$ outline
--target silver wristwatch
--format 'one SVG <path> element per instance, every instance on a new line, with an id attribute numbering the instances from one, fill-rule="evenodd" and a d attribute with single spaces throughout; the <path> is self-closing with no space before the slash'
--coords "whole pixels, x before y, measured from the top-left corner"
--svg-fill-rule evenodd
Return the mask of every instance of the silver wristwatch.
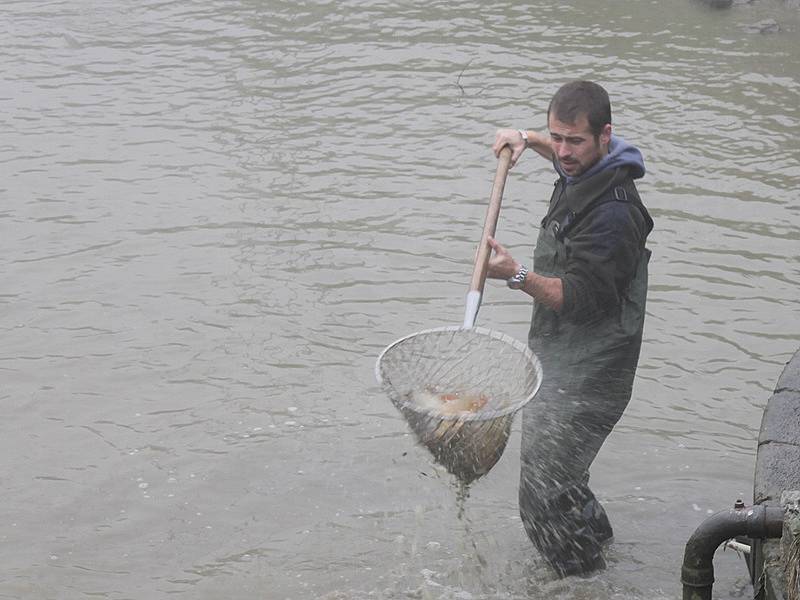
<path id="1" fill-rule="evenodd" d="M 519 269 L 515 275 L 507 279 L 507 284 L 509 288 L 514 289 L 521 289 L 524 285 L 528 273 L 528 269 L 524 265 L 520 265 Z"/>

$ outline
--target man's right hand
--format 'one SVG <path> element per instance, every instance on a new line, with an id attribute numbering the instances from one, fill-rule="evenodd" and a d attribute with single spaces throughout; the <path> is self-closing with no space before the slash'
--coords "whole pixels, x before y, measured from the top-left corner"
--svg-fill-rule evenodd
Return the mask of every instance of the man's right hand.
<path id="1" fill-rule="evenodd" d="M 496 133 L 495 140 L 492 149 L 496 157 L 499 157 L 500 152 L 505 146 L 509 146 L 512 151 L 510 167 L 513 167 L 523 152 L 528 147 L 519 130 L 513 129 L 499 129 Z"/>

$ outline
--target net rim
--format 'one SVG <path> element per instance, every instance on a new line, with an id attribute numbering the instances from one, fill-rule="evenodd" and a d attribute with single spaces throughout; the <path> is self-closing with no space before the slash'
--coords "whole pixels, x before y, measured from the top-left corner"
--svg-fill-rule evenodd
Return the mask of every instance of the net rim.
<path id="1" fill-rule="evenodd" d="M 539 391 L 543 378 L 543 372 L 540 360 L 530 349 L 527 345 L 507 334 L 498 331 L 480 327 L 466 328 L 462 326 L 445 326 L 434 328 L 424 329 L 402 337 L 389 344 L 379 355 L 376 361 L 374 369 L 375 377 L 381 388 L 386 389 L 389 385 L 381 375 L 381 364 L 385 355 L 397 346 L 412 338 L 433 333 L 468 331 L 493 338 L 508 344 L 521 353 L 528 359 L 536 375 L 536 382 L 531 393 L 521 400 L 515 402 L 510 406 L 500 409 L 484 411 L 476 413 L 445 415 L 429 409 L 424 409 L 415 404 L 407 402 L 402 405 L 418 414 L 425 415 L 448 421 L 480 421 L 494 419 L 515 413 L 528 403 Z"/>

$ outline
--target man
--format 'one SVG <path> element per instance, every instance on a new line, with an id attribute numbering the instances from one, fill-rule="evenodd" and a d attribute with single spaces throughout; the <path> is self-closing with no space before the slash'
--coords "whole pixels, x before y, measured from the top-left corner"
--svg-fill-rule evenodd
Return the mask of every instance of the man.
<path id="1" fill-rule="evenodd" d="M 531 271 L 518 261 L 497 240 L 489 239 L 494 252 L 490 260 L 488 277 L 507 280 L 509 286 L 533 297 L 533 312 L 528 344 L 543 364 L 544 379 L 538 395 L 523 411 L 520 491 L 520 513 L 528 536 L 560 577 L 582 574 L 606 567 L 601 547 L 612 539 L 612 529 L 604 510 L 587 485 L 590 465 L 629 402 L 642 339 L 650 251 L 644 245 L 653 223 L 638 194 L 633 180 L 644 176 L 645 167 L 639 150 L 612 134 L 610 101 L 605 90 L 594 82 L 575 81 L 562 86 L 552 98 L 547 114 L 549 134 L 509 129 L 498 130 L 493 148 L 496 156 L 506 144 L 512 148 L 512 167 L 527 147 L 553 162 L 558 178 L 538 235 Z"/>

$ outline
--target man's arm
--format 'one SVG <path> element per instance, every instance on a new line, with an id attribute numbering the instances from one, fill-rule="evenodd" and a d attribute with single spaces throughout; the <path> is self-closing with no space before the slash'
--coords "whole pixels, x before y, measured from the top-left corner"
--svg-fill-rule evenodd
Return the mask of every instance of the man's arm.
<path id="1" fill-rule="evenodd" d="M 492 147 L 495 156 L 499 158 L 499 154 L 503 147 L 508 146 L 512 149 L 511 166 L 514 166 L 524 150 L 527 148 L 532 148 L 539 154 L 550 161 L 552 161 L 554 154 L 550 143 L 550 139 L 549 135 L 539 133 L 525 130 L 525 134 L 527 141 L 523 138 L 522 130 L 508 129 L 501 129 L 496 132 L 495 142 Z"/>
<path id="2" fill-rule="evenodd" d="M 545 277 L 529 271 L 523 284 L 520 289 L 532 297 L 538 302 L 556 311 L 560 311 L 563 305 L 564 297 L 562 279 L 555 277 Z M 516 262 L 509 252 L 491 236 L 488 241 L 494 252 L 489 262 L 487 277 L 495 279 L 502 279 L 506 280 L 516 274 L 520 267 L 520 263 Z"/>

